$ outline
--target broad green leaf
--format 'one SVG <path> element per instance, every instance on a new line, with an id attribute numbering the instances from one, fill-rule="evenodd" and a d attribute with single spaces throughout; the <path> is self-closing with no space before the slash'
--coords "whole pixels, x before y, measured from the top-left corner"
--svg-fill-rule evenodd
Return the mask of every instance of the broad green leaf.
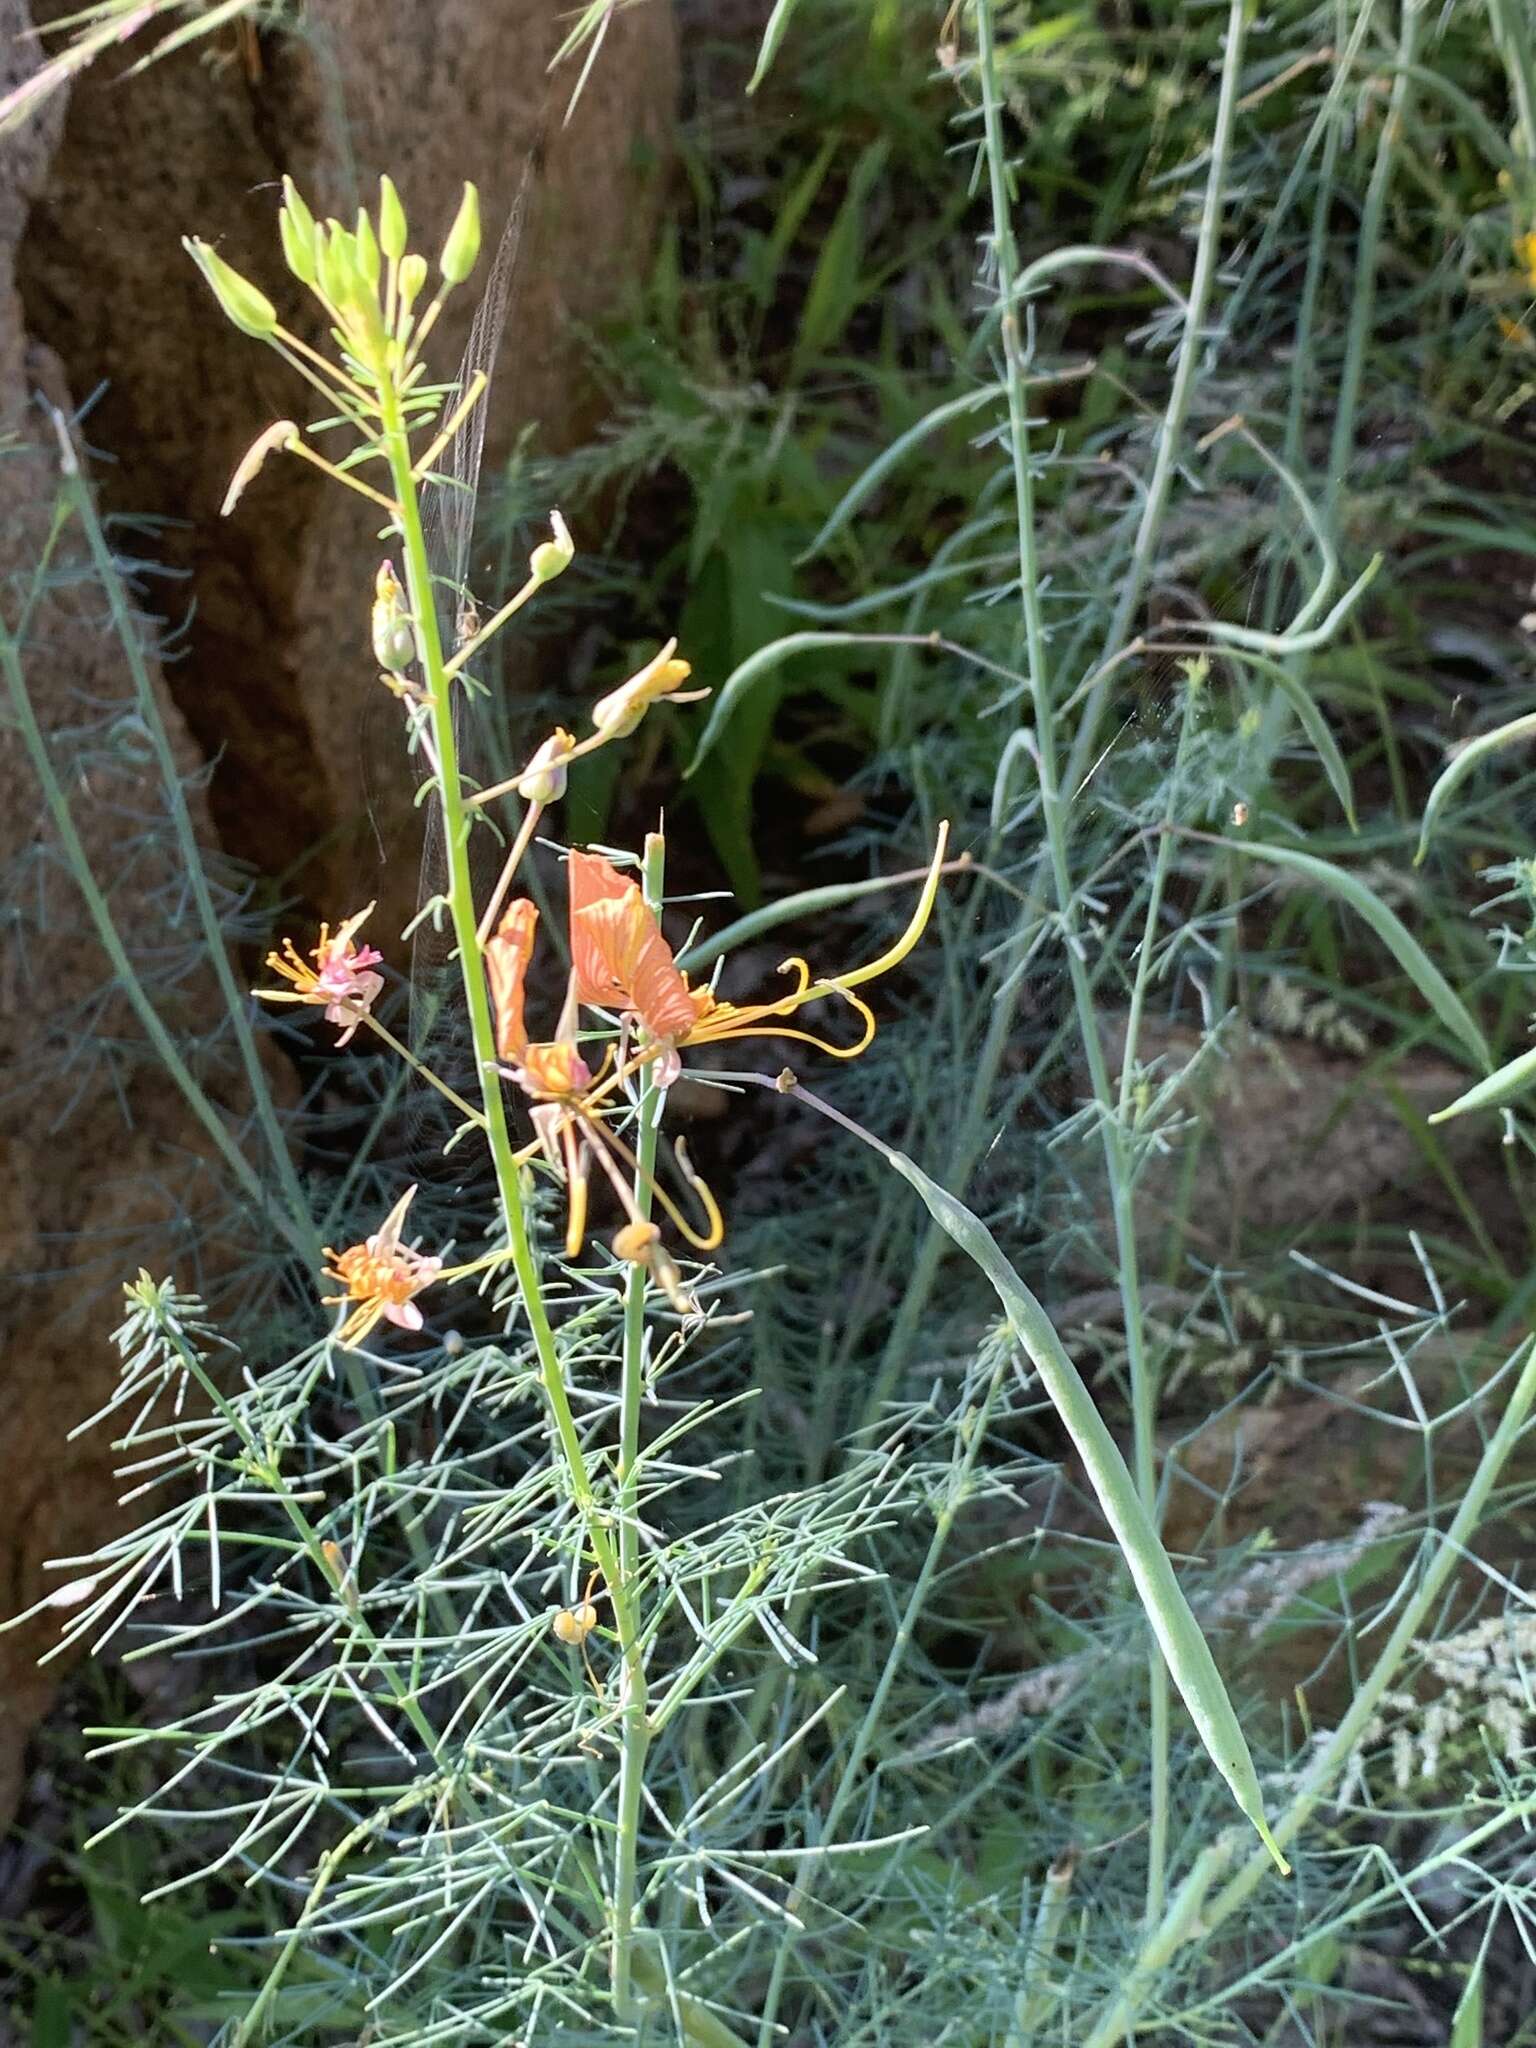
<path id="1" fill-rule="evenodd" d="M 782 533 L 774 523 L 731 516 L 729 511 L 722 521 L 721 541 L 703 564 L 678 629 L 698 676 L 709 678 L 728 670 L 772 633 L 774 620 L 769 597 L 787 587 L 793 571 Z M 714 757 L 708 773 L 695 779 L 691 790 L 734 891 L 749 910 L 760 899 L 760 881 L 752 834 L 754 790 L 772 734 L 782 690 L 771 687 L 751 695 L 719 693 L 710 725 Z M 697 752 L 688 772 L 691 777 L 701 755 Z"/>
<path id="2" fill-rule="evenodd" d="M 760 306 L 766 307 L 771 301 L 785 257 L 804 219 L 824 180 L 843 138 L 836 130 L 826 138 L 816 156 L 777 204 L 772 230 L 763 238 L 761 253 L 751 265 L 748 274 L 754 297 Z"/>
<path id="3" fill-rule="evenodd" d="M 1294 872 L 1344 901 L 1371 927 L 1445 1026 L 1464 1044 L 1478 1064 L 1485 1067 L 1490 1063 L 1489 1047 L 1471 1014 L 1398 917 L 1359 877 L 1321 858 L 1288 846 L 1221 840 L 1224 845 L 1251 858 Z"/>
<path id="4" fill-rule="evenodd" d="M 1421 864 L 1425 858 L 1432 829 L 1449 798 L 1471 772 L 1494 753 L 1507 746 L 1536 736 L 1536 713 L 1523 715 L 1469 741 L 1458 750 L 1434 783 L 1424 808 L 1415 864 Z"/>
<path id="5" fill-rule="evenodd" d="M 889 155 L 890 142 L 883 138 L 870 143 L 858 158 L 840 208 L 825 238 L 802 309 L 791 369 L 791 381 L 798 381 L 813 358 L 835 345 L 868 295 L 861 269 L 864 247 L 864 213 L 866 201 Z"/>

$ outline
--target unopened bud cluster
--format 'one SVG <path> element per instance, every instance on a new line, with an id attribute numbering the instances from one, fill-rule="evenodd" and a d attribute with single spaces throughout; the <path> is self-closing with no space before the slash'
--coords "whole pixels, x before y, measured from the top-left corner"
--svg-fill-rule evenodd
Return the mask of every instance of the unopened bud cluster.
<path id="1" fill-rule="evenodd" d="M 477 188 L 468 183 L 438 260 L 439 290 L 418 319 L 416 307 L 430 275 L 427 259 L 408 250 L 408 224 L 404 206 L 390 178 L 380 179 L 376 217 L 361 208 L 351 228 L 336 219 L 318 221 L 290 178 L 285 178 L 278 227 L 289 272 L 320 301 L 344 350 L 348 375 L 378 390 L 386 377 L 408 373 L 447 293 L 471 277 L 482 242 Z M 281 327 L 274 302 L 207 243 L 192 238 L 185 243 L 227 317 L 244 333 L 291 350 L 294 338 Z"/>

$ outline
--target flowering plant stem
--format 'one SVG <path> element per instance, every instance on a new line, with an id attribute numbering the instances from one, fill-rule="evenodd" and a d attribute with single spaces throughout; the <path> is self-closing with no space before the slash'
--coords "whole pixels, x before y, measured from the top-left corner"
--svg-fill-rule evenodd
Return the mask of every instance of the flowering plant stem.
<path id="1" fill-rule="evenodd" d="M 651 1732 L 637 1590 L 640 1414 L 645 1378 L 645 1268 L 636 1263 L 627 1274 L 623 1311 L 618 1508 L 619 1573 L 610 1583 L 620 1652 L 621 1749 L 612 1910 L 612 1984 L 616 2015 L 622 2021 L 633 2017 L 633 1966 L 641 1799 Z M 634 1200 L 641 1217 L 650 1213 L 662 1094 L 647 1071 L 640 1099 Z M 664 839 L 656 833 L 647 840 L 641 884 L 648 907 L 659 915 L 663 895 Z"/>
<path id="2" fill-rule="evenodd" d="M 482 958 L 468 852 L 469 815 L 459 777 L 451 697 L 454 681 L 445 662 L 408 435 L 398 391 L 385 391 L 381 439 L 393 479 L 421 672 L 427 690 L 435 745 L 448 873 L 446 896 L 454 929 L 490 1148 L 513 1266 L 569 1486 L 591 1551 L 608 1591 L 620 1646 L 623 1730 L 613 1899 L 611 1905 L 613 1994 L 620 2017 L 631 2010 L 638 1836 L 643 1773 L 649 1738 L 642 1652 L 635 1595 L 636 1529 L 634 1510 L 639 1407 L 643 1369 L 643 1272 L 631 1274 L 625 1299 L 619 1540 L 599 1509 L 564 1379 L 529 1231 L 525 1202 L 496 1064 L 494 1028 Z M 648 1175 L 655 1148 L 655 1091 L 649 1091 L 642 1107 L 641 1162 Z M 654 887 L 660 891 L 660 841 L 654 855 Z"/>
<path id="3" fill-rule="evenodd" d="M 496 1063 L 493 1022 L 481 956 L 468 850 L 469 819 L 460 782 L 451 699 L 453 682 L 446 669 L 407 427 L 398 391 L 387 385 L 382 398 L 382 442 L 393 480 L 420 666 L 429 699 L 448 863 L 448 905 L 454 929 L 491 1154 L 518 1288 L 535 1346 L 568 1481 L 596 1560 L 611 1587 L 617 1577 L 617 1560 L 610 1535 L 599 1518 L 586 1461 L 567 1394 L 528 1227 L 525 1204 Z"/>

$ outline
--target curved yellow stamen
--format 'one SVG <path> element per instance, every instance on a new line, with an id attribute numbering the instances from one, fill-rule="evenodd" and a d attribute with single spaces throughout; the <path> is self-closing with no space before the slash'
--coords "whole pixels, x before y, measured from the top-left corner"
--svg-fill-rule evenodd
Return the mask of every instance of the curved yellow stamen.
<path id="1" fill-rule="evenodd" d="M 604 1130 L 601 1136 L 631 1172 L 637 1174 L 674 1226 L 693 1248 L 706 1252 L 718 1247 L 724 1235 L 723 1216 L 711 1190 L 689 1163 L 680 1139 L 673 1147 L 682 1175 L 699 1200 L 707 1219 L 706 1233 L 701 1235 L 689 1224 L 678 1207 L 653 1175 L 642 1170 L 635 1156 L 625 1144 L 612 1133 Z"/>
<path id="2" fill-rule="evenodd" d="M 823 984 L 811 994 L 795 1002 L 795 1009 L 816 996 L 839 995 L 861 1019 L 860 1037 L 852 1045 L 839 1045 L 798 1027 L 777 1025 L 770 1020 L 791 1013 L 776 1005 L 762 1005 L 734 1011 L 713 1031 L 707 1019 L 696 1037 L 689 1038 L 687 1044 L 718 1044 L 753 1037 L 785 1038 L 807 1043 L 829 1056 L 842 1059 L 855 1058 L 868 1048 L 876 1033 L 876 1019 L 866 1003 L 840 984 Z"/>
<path id="3" fill-rule="evenodd" d="M 934 855 L 912 917 L 900 938 L 883 954 L 873 961 L 846 974 L 830 978 L 818 987 L 845 990 L 884 975 L 902 962 L 913 949 L 925 930 L 935 903 L 944 863 L 949 829 L 948 822 L 944 820 L 939 826 Z"/>

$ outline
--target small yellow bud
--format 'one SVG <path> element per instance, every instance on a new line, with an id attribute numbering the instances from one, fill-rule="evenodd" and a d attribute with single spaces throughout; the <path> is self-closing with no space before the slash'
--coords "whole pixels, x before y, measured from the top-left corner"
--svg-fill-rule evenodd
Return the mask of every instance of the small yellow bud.
<path id="1" fill-rule="evenodd" d="M 225 314 L 240 331 L 259 339 L 270 338 L 277 325 L 277 311 L 270 300 L 222 259 L 212 247 L 197 238 L 183 238 L 183 246 L 198 265 Z"/>
<path id="2" fill-rule="evenodd" d="M 221 516 L 229 516 L 244 491 L 260 471 L 268 455 L 276 449 L 288 447 L 299 439 L 299 431 L 295 422 L 285 419 L 272 423 L 252 445 L 235 470 L 221 507 Z"/>
<path id="3" fill-rule="evenodd" d="M 536 546 L 531 553 L 529 565 L 531 576 L 541 584 L 554 579 L 566 569 L 574 558 L 575 548 L 568 527 L 558 509 L 551 511 L 550 518 L 553 538 Z"/>
<path id="4" fill-rule="evenodd" d="M 416 654 L 414 628 L 406 606 L 405 593 L 396 576 L 390 561 L 386 558 L 378 569 L 371 618 L 372 641 L 375 658 L 382 669 L 397 675 L 408 667 Z"/>
<path id="5" fill-rule="evenodd" d="M 553 1618 L 552 1629 L 558 1640 L 570 1646 L 580 1646 L 597 1625 L 598 1616 L 595 1606 L 589 1601 L 582 1601 L 575 1608 L 558 1611 Z"/>
<path id="6" fill-rule="evenodd" d="M 625 1262 L 638 1265 L 649 1265 L 662 1235 L 657 1225 L 648 1221 L 633 1221 L 620 1229 L 612 1238 L 612 1248 L 616 1256 Z"/>
<path id="7" fill-rule="evenodd" d="M 402 259 L 399 276 L 399 294 L 402 307 L 408 311 L 426 282 L 428 271 L 426 259 L 418 254 L 411 254 Z"/>
<path id="8" fill-rule="evenodd" d="M 380 180 L 379 223 L 379 239 L 384 254 L 389 260 L 398 262 L 405 253 L 408 231 L 406 216 L 397 191 L 391 179 L 385 174 Z"/>
<path id="9" fill-rule="evenodd" d="M 439 268 L 444 279 L 450 285 L 460 285 L 469 277 L 478 258 L 481 238 L 478 192 L 473 183 L 466 183 L 459 210 L 442 251 Z"/>
<path id="10" fill-rule="evenodd" d="M 595 728 L 609 739 L 626 736 L 634 730 L 651 704 L 662 697 L 670 697 L 679 702 L 690 702 L 707 695 L 708 691 L 677 694 L 679 687 L 691 674 L 691 664 L 675 657 L 676 641 L 674 637 L 667 642 L 653 659 L 616 689 L 603 697 L 593 706 L 592 717 Z"/>
<path id="11" fill-rule="evenodd" d="M 565 798 L 568 781 L 567 761 L 576 744 L 573 735 L 558 726 L 532 756 L 517 786 L 519 794 L 528 802 L 547 805 Z"/>

